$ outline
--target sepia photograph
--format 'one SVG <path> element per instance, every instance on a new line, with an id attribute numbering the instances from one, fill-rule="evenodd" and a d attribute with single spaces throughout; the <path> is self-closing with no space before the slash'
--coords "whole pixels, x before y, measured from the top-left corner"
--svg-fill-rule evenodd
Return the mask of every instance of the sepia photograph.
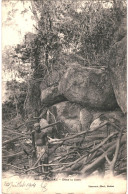
<path id="1" fill-rule="evenodd" d="M 2 20 L 1 18 L 2 28 L 2 47 L 1 51 L 2 55 L 2 126 L 2 193 L 7 194 L 79 194 L 127 194 L 127 0 L 3 0 L 1 4 Z"/>

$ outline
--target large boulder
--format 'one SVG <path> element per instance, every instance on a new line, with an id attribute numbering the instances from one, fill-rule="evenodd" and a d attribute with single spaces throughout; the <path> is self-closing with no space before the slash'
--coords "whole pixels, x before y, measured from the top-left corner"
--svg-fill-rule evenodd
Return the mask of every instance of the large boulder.
<path id="1" fill-rule="evenodd" d="M 99 114 L 100 113 L 95 114 L 97 113 L 93 113 L 93 120 L 90 126 L 89 130 L 92 131 L 96 129 L 98 128 L 96 127 L 100 127 L 106 123 L 108 123 L 109 128 L 108 126 L 109 130 L 110 130 L 114 132 L 115 132 L 117 128 L 120 129 L 122 128 L 120 127 L 125 127 L 127 126 L 127 122 L 126 115 L 124 115 L 122 111 L 118 109 L 119 110 L 111 111 L 102 112 Z M 110 123 L 113 125 L 109 125 Z M 104 127 L 103 128 L 104 130 Z"/>
<path id="2" fill-rule="evenodd" d="M 68 102 L 62 102 L 52 106 L 50 109 L 51 112 L 55 117 L 57 121 L 61 121 L 62 123 L 63 129 L 65 128 L 68 130 L 66 131 L 73 132 L 77 132 L 81 131 L 81 125 L 79 119 L 80 109 L 81 109 L 80 105 L 74 104 L 76 103 L 71 103 L 67 101 Z"/>
<path id="3" fill-rule="evenodd" d="M 41 129 L 49 125 L 47 121 L 47 120 L 42 118 L 40 121 L 40 125 Z"/>
<path id="4" fill-rule="evenodd" d="M 79 65 L 75 65 L 70 68 L 68 68 L 66 73 L 64 75 L 59 84 L 59 92 L 65 96 L 70 102 L 75 102 L 80 104 L 84 106 L 87 106 L 95 108 L 103 109 L 108 110 L 106 109 L 111 109 L 117 106 L 117 104 L 114 93 L 111 83 L 109 75 L 109 72 L 104 68 L 99 68 L 101 69 L 96 68 L 92 68 L 84 67 Z"/>
<path id="5" fill-rule="evenodd" d="M 52 127 L 48 127 L 44 129 L 43 128 L 49 125 L 49 124 L 46 119 L 42 119 L 44 118 L 41 119 L 39 125 L 40 123 L 40 127 L 41 129 L 44 133 L 48 131 L 48 135 L 51 135 L 52 133 Z"/>
<path id="6" fill-rule="evenodd" d="M 120 125 L 124 125 L 124 119 L 123 121 L 124 116 L 122 112 L 123 111 L 118 110 L 114 111 L 98 111 L 83 107 L 80 105 L 66 101 L 67 102 L 62 102 L 52 106 L 51 108 L 50 106 L 50 112 L 53 114 L 50 114 L 50 118 L 48 119 L 49 123 L 52 123 L 56 121 L 61 121 L 62 123 L 62 125 L 59 130 L 61 130 L 64 128 L 66 128 L 69 132 L 74 133 L 82 131 L 86 131 L 90 130 L 90 127 L 93 122 L 102 115 L 104 115 L 104 117 L 109 119 L 113 118 L 116 120 L 120 120 L 118 121 L 122 124 Z"/>
<path id="7" fill-rule="evenodd" d="M 54 86 L 41 90 L 41 101 L 43 105 L 49 106 L 55 104 L 59 102 L 65 101 L 66 99 L 65 97 L 58 92 L 58 88 L 57 86 Z"/>
<path id="8" fill-rule="evenodd" d="M 114 43 L 115 43 L 122 40 L 127 34 L 127 16 L 124 16 L 121 20 L 121 22 L 119 26 L 117 31 L 115 32 L 114 37 Z"/>
<path id="9" fill-rule="evenodd" d="M 92 117 L 91 114 L 86 109 L 86 107 L 84 111 L 81 109 L 83 109 L 80 105 L 66 101 L 67 102 L 62 102 L 52 106 L 50 109 L 50 111 L 55 117 L 57 121 L 61 121 L 63 124 L 62 123 L 63 128 L 66 128 L 68 132 L 79 132 L 83 130 L 87 130 L 86 126 L 87 128 L 91 119 L 92 121 Z M 50 120 L 53 120 L 50 122 L 54 122 L 54 120 L 53 115 Z M 80 115 L 81 117 L 83 119 L 80 119 Z M 83 115 L 84 114 L 86 115 Z"/>
<path id="10" fill-rule="evenodd" d="M 115 44 L 114 45 L 111 49 L 110 52 L 110 63 L 109 61 L 110 75 L 112 84 L 116 98 L 118 104 L 123 112 L 126 113 L 127 109 L 127 40 L 126 35 L 123 39 Z"/>

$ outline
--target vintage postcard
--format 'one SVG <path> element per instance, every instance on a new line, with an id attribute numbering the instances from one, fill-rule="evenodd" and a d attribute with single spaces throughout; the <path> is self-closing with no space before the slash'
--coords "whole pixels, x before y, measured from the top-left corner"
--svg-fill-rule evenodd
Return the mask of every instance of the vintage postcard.
<path id="1" fill-rule="evenodd" d="M 3 0 L 2 3 L 2 193 L 11 194 L 82 194 L 127 194 L 127 0 L 13 0 Z"/>

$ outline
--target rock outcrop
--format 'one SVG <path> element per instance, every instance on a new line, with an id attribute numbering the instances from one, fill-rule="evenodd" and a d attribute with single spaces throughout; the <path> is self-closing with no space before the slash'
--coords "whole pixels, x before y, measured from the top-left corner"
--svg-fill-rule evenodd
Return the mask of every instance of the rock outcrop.
<path id="1" fill-rule="evenodd" d="M 112 108 L 115 108 L 117 104 L 109 75 L 109 72 L 103 68 L 100 69 L 96 68 L 89 68 L 78 65 L 75 65 L 70 68 L 69 67 L 67 71 L 61 80 L 59 85 L 59 89 L 60 93 L 64 95 L 70 102 L 73 102 L 78 103 L 84 106 L 88 106 L 94 108 L 109 110 L 112 110 Z"/>
<path id="2" fill-rule="evenodd" d="M 40 121 L 40 126 L 42 131 L 42 127 L 43 128 L 49 125 L 47 121 L 47 120 L 42 118 Z M 52 135 L 52 127 L 47 127 L 49 128 L 43 129 L 43 132 L 46 132 L 48 129 L 48 132 L 49 130 L 48 135 Z"/>
<path id="3" fill-rule="evenodd" d="M 127 70 L 126 65 L 126 25 L 126 18 L 124 18 L 118 30 L 115 34 L 113 45 L 108 55 L 110 59 L 109 61 L 108 68 L 102 67 L 85 67 L 80 65 L 76 62 L 75 64 L 70 64 L 70 67 L 66 71 L 66 72 L 57 83 L 57 85 L 59 81 L 59 86 L 52 86 L 48 88 L 42 86 L 41 91 L 41 101 L 44 108 L 44 106 L 48 109 L 43 111 L 41 115 L 45 115 L 45 120 L 47 111 L 47 119 L 48 123 L 52 123 L 57 121 L 61 121 L 62 125 L 58 125 L 60 130 L 66 128 L 69 132 L 74 133 L 82 131 L 93 130 L 99 125 L 104 122 L 108 121 L 116 123 L 121 126 L 126 125 L 126 119 L 123 113 L 126 113 L 126 101 L 127 103 L 126 96 L 127 87 L 126 82 L 126 74 Z M 118 107 L 118 111 L 114 110 Z M 48 114 L 47 110 L 51 111 Z"/>
<path id="4" fill-rule="evenodd" d="M 110 75 L 112 84 L 116 98 L 118 104 L 123 112 L 126 113 L 127 109 L 127 54 L 126 50 L 127 52 L 126 46 L 127 48 L 127 39 L 125 36 L 121 41 L 117 42 L 111 49 L 110 54 L 110 61 L 109 65 L 110 71 Z"/>
<path id="5" fill-rule="evenodd" d="M 50 111 L 52 114 L 50 119 L 47 119 L 51 122 L 50 123 L 56 122 L 53 120 L 56 119 L 56 121 L 60 121 L 64 124 L 62 125 L 60 130 L 62 130 L 63 127 L 66 127 L 70 133 L 74 133 L 82 131 L 86 131 L 90 130 L 90 124 L 92 129 L 93 127 L 93 125 L 91 125 L 96 119 L 101 117 L 101 115 L 103 115 L 105 119 L 114 119 L 113 123 L 115 120 L 119 120 L 120 121 L 120 125 L 123 125 L 126 119 L 121 111 L 122 110 L 108 111 L 95 111 L 91 109 L 85 108 L 77 104 L 66 101 L 67 102 L 62 102 L 52 106 L 51 108 L 50 106 Z M 97 124 L 96 122 L 95 127 Z M 54 114 L 54 119 L 53 117 Z"/>
<path id="6" fill-rule="evenodd" d="M 109 59 L 110 59 L 108 64 L 109 66 L 109 70 L 112 84 L 116 98 L 118 104 L 123 112 L 126 113 L 127 109 L 127 70 L 127 17 L 125 17 L 127 16 L 123 17 L 119 27 L 117 31 L 115 32 L 114 37 L 115 42 L 114 43 L 110 50 L 109 55 Z"/>
<path id="7" fill-rule="evenodd" d="M 55 117 L 57 121 L 61 121 L 63 124 L 63 126 L 67 128 L 69 132 L 80 132 L 81 130 L 80 116 L 80 114 L 81 106 L 74 103 L 71 103 L 67 101 L 66 102 L 62 102 L 52 106 L 50 109 L 50 111 Z"/>
<path id="8" fill-rule="evenodd" d="M 43 90 L 41 90 L 41 100 L 42 104 L 46 106 L 50 106 L 59 102 L 65 101 L 66 99 L 65 97 L 58 92 L 58 88 L 57 86 L 53 86 L 48 88 L 47 88 Z"/>

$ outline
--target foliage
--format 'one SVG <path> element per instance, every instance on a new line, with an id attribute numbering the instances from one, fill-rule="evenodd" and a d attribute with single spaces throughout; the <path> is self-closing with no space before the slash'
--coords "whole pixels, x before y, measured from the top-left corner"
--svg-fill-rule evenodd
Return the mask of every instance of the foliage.
<path id="1" fill-rule="evenodd" d="M 115 7 L 113 2 L 113 4 L 111 4 L 110 8 L 104 8 L 104 3 L 90 1 L 92 2 L 87 2 L 82 10 L 78 13 L 78 11 L 77 10 L 73 10 L 71 6 L 68 10 L 68 13 L 71 21 L 67 20 L 64 24 L 62 23 L 61 27 L 61 31 L 64 35 L 64 39 L 65 39 L 67 43 L 67 47 L 71 47 L 69 46 L 72 45 L 74 55 L 78 54 L 78 56 L 83 58 L 84 65 L 104 65 L 100 63 L 102 56 L 106 54 L 110 48 L 114 40 L 114 33 L 117 31 L 122 19 L 124 16 L 126 12 L 126 8 L 123 4 L 123 0 L 117 3 L 120 4 L 120 8 L 117 4 Z"/>
<path id="2" fill-rule="evenodd" d="M 24 118 L 24 112 L 23 108 L 25 99 L 26 98 L 26 94 L 27 86 L 25 82 L 21 82 L 21 83 L 15 80 L 11 80 L 13 81 L 8 81 L 6 85 L 7 85 L 7 90 L 8 100 L 4 102 L 3 103 L 2 109 L 3 117 L 3 121 L 4 119 L 6 120 L 11 118 L 15 118 L 14 117 L 19 115 L 19 114 L 23 116 Z"/>
<path id="3" fill-rule="evenodd" d="M 28 43 L 30 44 L 25 43 L 26 51 L 29 55 L 27 53 L 28 58 L 31 58 L 31 64 L 34 71 L 34 77 L 42 77 L 46 75 L 46 73 L 50 80 L 50 77 L 54 71 L 54 70 L 59 69 L 60 71 L 67 62 L 73 61 L 75 62 L 76 60 L 86 66 L 99 65 L 106 65 L 108 61 L 105 57 L 106 57 L 110 48 L 114 41 L 114 35 L 116 31 L 117 31 L 122 19 L 126 13 L 126 8 L 125 1 L 104 1 L 104 4 L 100 1 L 88 1 L 78 2 L 70 0 L 58 2 L 59 1 L 38 1 L 31 1 L 31 9 L 34 15 L 37 24 L 35 27 L 37 32 L 34 36 L 33 40 Z"/>
<path id="4" fill-rule="evenodd" d="M 21 45 L 17 45 L 17 47 L 15 47 L 16 46 L 11 46 L 5 47 L 3 53 L 2 57 L 3 67 L 3 71 L 5 71 L 6 73 L 6 71 L 11 73 L 12 79 L 27 79 L 28 77 L 31 73 L 31 68 L 30 61 L 26 61 L 26 63 L 24 63 L 25 57 L 22 53 L 22 51 L 19 55 L 17 52 L 17 48 L 19 46 Z M 28 58 L 27 55 L 26 58 Z"/>
<path id="5" fill-rule="evenodd" d="M 2 106 L 2 117 L 4 121 L 8 121 L 6 120 L 11 119 L 15 117 L 16 115 L 16 113 L 14 103 L 13 105 L 11 101 L 5 101 Z"/>

